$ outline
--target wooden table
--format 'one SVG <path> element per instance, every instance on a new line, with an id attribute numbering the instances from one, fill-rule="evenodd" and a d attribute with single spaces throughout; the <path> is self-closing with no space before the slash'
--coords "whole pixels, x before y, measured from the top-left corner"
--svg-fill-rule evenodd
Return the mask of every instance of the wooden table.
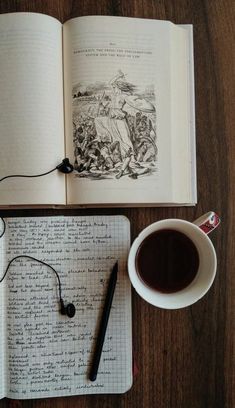
<path id="1" fill-rule="evenodd" d="M 162 218 L 173 217 L 183 218 L 191 221 L 203 213 L 213 209 L 221 215 L 222 224 L 211 237 L 218 255 L 218 270 L 216 280 L 208 294 L 194 306 L 179 311 L 168 311 L 155 308 L 146 303 L 133 291 L 133 348 L 139 372 L 130 391 L 124 395 L 74 397 L 28 401 L 13 401 L 5 399 L 0 402 L 0 407 L 37 407 L 116 408 L 121 407 L 150 408 L 210 408 L 235 407 L 235 277 L 234 265 L 235 251 L 234 205 L 235 193 L 235 113 L 235 4 L 233 0 L 196 1 L 190 0 L 166 1 L 148 0 L 113 0 L 87 1 L 55 0 L 41 1 L 31 0 L 12 1 L 2 0 L 0 4 L 0 13 L 20 11 L 42 12 L 53 16 L 64 22 L 72 17 L 95 14 L 103 14 L 171 20 L 175 23 L 192 23 L 194 28 L 196 93 L 197 164 L 198 168 L 198 205 L 194 208 L 162 208 L 79 210 L 36 210 L 0 211 L 1 216 L 25 215 L 94 214 L 125 214 L 131 221 L 132 239 L 147 225 Z"/>

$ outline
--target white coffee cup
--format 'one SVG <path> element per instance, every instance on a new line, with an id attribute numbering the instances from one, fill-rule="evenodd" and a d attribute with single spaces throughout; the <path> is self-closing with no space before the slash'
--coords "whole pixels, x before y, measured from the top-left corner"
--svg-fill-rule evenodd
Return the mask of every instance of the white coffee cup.
<path id="1" fill-rule="evenodd" d="M 128 271 L 131 282 L 137 293 L 145 300 L 149 303 L 155 306 L 166 309 L 179 309 L 191 305 L 204 296 L 211 286 L 214 280 L 216 274 L 217 262 L 216 252 L 212 243 L 207 234 L 219 225 L 220 221 L 218 215 L 213 212 L 209 212 L 192 223 L 181 219 L 166 219 L 153 223 L 143 230 L 135 240 L 132 245 L 129 253 L 128 262 Z M 154 232 L 167 229 L 179 231 L 189 237 L 194 244 L 198 252 L 199 258 L 199 265 L 197 274 L 191 283 L 183 289 L 173 293 L 163 293 L 146 285 L 139 275 L 136 268 L 136 258 L 138 250 L 144 239 Z"/>

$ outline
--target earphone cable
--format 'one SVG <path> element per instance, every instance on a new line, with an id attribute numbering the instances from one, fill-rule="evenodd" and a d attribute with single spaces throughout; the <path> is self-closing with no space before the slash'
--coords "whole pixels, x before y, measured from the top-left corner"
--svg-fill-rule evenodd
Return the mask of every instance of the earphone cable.
<path id="1" fill-rule="evenodd" d="M 21 258 L 25 258 L 30 259 L 48 267 L 56 274 L 58 281 L 59 291 L 59 295 L 60 301 L 62 300 L 61 291 L 61 284 L 59 276 L 56 270 L 50 265 L 43 261 L 28 255 L 19 255 L 11 259 L 11 261 L 9 262 L 4 274 L 0 279 L 0 283 L 3 281 L 7 274 L 12 263 L 17 259 Z"/>
<path id="2" fill-rule="evenodd" d="M 4 219 L 5 218 L 0 217 L 3 223 L 3 231 L 0 235 L 0 238 L 2 238 L 6 230 L 6 223 Z"/>
<path id="3" fill-rule="evenodd" d="M 56 170 L 57 170 L 58 165 L 57 167 L 56 167 L 49 171 L 41 174 L 35 175 L 9 175 L 4 177 L 0 179 L 0 183 L 1 182 L 6 179 L 9 178 L 23 177 L 26 178 L 32 178 L 44 176 L 51 173 Z"/>

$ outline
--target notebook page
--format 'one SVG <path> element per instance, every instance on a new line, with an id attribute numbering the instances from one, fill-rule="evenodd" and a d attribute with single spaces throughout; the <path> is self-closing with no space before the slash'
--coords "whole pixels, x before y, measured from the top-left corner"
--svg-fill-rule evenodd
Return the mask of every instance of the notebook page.
<path id="1" fill-rule="evenodd" d="M 31 255 L 48 263 L 55 268 L 61 279 L 62 297 L 66 303 L 75 303 L 76 315 L 71 319 L 59 313 L 58 283 L 55 274 L 48 268 L 33 261 L 22 259 L 13 262 L 7 280 L 7 344 L 9 348 L 8 361 L 8 389 L 7 396 L 11 398 L 39 398 L 54 396 L 100 393 L 121 393 L 130 388 L 132 380 L 131 306 L 131 289 L 126 270 L 126 263 L 130 241 L 129 222 L 124 216 L 95 216 L 86 217 L 12 218 L 7 220 L 6 240 L 8 261 L 14 256 L 21 254 Z M 117 259 L 119 265 L 118 278 L 97 379 L 94 383 L 87 379 L 98 327 L 104 302 L 108 280 L 113 266 Z"/>
<path id="2" fill-rule="evenodd" d="M 5 391 L 5 329 L 6 331 L 5 322 L 5 291 L 4 289 L 5 283 L 1 283 L 0 286 L 0 399 L 5 397 L 6 396 Z M 0 279 L 3 275 L 4 271 L 5 245 L 5 236 L 4 236 L 0 238 Z M 0 218 L 0 235 L 2 234 L 4 226 L 2 221 Z"/>
<path id="3" fill-rule="evenodd" d="M 31 175 L 44 173 L 56 167 L 64 156 L 63 90 L 62 67 L 62 27 L 60 22 L 53 18 L 42 14 L 30 13 L 14 13 L 0 15 L 0 141 L 1 145 L 0 154 L 0 178 L 13 174 L 20 174 Z M 60 172 L 54 172 L 42 178 L 15 178 L 7 179 L 0 183 L 0 205 L 41 204 L 65 204 L 65 178 Z"/>

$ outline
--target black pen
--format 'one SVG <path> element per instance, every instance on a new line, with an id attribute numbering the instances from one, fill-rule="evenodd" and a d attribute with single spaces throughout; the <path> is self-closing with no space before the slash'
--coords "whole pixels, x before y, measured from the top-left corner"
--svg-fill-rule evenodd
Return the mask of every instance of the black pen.
<path id="1" fill-rule="evenodd" d="M 98 370 L 104 342 L 106 331 L 110 313 L 114 293 L 116 285 L 117 280 L 118 262 L 116 262 L 112 270 L 109 281 L 104 307 L 101 320 L 95 348 L 94 355 L 89 376 L 89 381 L 95 381 L 96 379 Z"/>

